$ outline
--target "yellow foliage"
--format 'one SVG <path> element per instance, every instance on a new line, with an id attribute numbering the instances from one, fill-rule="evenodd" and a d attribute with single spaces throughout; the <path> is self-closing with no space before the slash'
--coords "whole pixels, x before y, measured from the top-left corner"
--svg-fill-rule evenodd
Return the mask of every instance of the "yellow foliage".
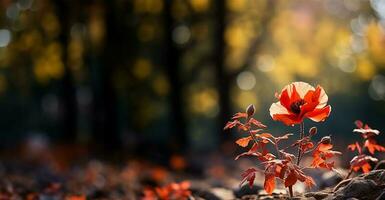
<path id="1" fill-rule="evenodd" d="M 211 116 L 217 112 L 218 108 L 218 96 L 217 91 L 213 88 L 199 88 L 199 85 L 198 87 L 194 87 L 189 90 L 188 95 L 188 104 L 190 109 L 192 113 L 198 114 L 202 114 Z"/>
<path id="2" fill-rule="evenodd" d="M 54 79 L 58 79 L 62 77 L 64 73 L 64 65 L 61 58 L 62 54 L 62 52 L 61 47 L 59 43 L 52 43 L 48 45 L 47 45 L 41 53 L 34 61 L 34 68 L 33 70 L 36 78 L 38 82 L 43 83 L 48 83 L 49 80 Z"/>
<path id="3" fill-rule="evenodd" d="M 375 75 L 376 71 L 376 69 L 372 62 L 366 57 L 359 57 L 357 63 L 357 68 L 356 73 L 359 78 L 366 81 L 370 80 Z"/>
<path id="4" fill-rule="evenodd" d="M 163 9 L 163 0 L 135 0 L 134 3 L 134 12 L 138 13 L 142 13 L 159 14 Z"/>
<path id="5" fill-rule="evenodd" d="M 133 67 L 133 71 L 132 72 L 135 77 L 139 79 L 146 79 L 151 74 L 152 70 L 152 65 L 149 59 L 139 58 L 136 62 Z"/>
<path id="6" fill-rule="evenodd" d="M 367 39 L 369 51 L 371 55 L 375 62 L 382 64 L 385 64 L 385 34 L 384 32 L 377 23 L 373 22 L 368 25 L 366 33 L 366 37 Z"/>
<path id="7" fill-rule="evenodd" d="M 239 107 L 244 108 L 251 104 L 254 104 L 256 111 L 259 109 L 259 102 L 255 93 L 255 91 L 234 90 L 233 90 L 232 91 L 232 100 L 238 108 Z"/>
<path id="8" fill-rule="evenodd" d="M 210 2 L 210 0 L 190 0 L 190 3 L 193 9 L 198 12 L 203 12 L 207 10 L 209 6 Z"/>
<path id="9" fill-rule="evenodd" d="M 235 12 L 240 12 L 244 10 L 246 8 L 247 4 L 247 0 L 226 0 L 226 5 L 229 10 Z"/>
<path id="10" fill-rule="evenodd" d="M 157 75 L 154 79 L 152 85 L 155 92 L 157 94 L 160 96 L 164 96 L 168 94 L 169 92 L 169 83 L 164 75 Z"/>

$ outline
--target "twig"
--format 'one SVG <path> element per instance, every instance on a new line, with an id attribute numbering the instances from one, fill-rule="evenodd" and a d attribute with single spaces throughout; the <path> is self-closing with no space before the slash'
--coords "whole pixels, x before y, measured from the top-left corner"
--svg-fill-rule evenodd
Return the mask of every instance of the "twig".
<path id="1" fill-rule="evenodd" d="M 349 172 L 345 178 L 346 179 L 348 179 L 353 172 L 353 168 L 351 168 Z"/>

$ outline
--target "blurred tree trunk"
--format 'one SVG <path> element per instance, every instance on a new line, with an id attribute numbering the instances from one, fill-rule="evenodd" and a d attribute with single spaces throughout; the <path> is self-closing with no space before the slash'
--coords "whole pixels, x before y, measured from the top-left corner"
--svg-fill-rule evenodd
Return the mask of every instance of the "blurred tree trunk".
<path id="1" fill-rule="evenodd" d="M 61 31 L 59 37 L 60 42 L 62 46 L 62 59 L 64 66 L 64 75 L 61 81 L 60 98 L 62 102 L 63 108 L 62 128 L 63 132 L 62 138 L 62 142 L 68 143 L 72 143 L 76 140 L 77 134 L 77 111 L 76 90 L 73 79 L 72 74 L 68 61 L 68 49 L 70 29 L 70 25 L 71 15 L 70 16 L 71 6 L 68 1 L 62 0 L 54 1 L 57 4 L 55 4 L 59 20 L 61 27 Z"/>
<path id="2" fill-rule="evenodd" d="M 105 10 L 105 24 L 106 34 L 104 40 L 104 45 L 100 55 L 96 55 L 98 60 L 93 67 L 93 110 L 92 131 L 94 134 L 93 140 L 98 151 L 102 153 L 118 151 L 121 147 L 121 144 L 119 134 L 117 127 L 116 92 L 113 82 L 113 73 L 118 64 L 120 57 L 121 47 L 124 41 L 120 41 L 121 37 L 119 34 L 119 24 L 116 24 L 120 21 L 117 17 L 118 13 L 115 12 L 115 7 L 114 2 L 116 1 L 105 0 L 103 5 Z"/>
<path id="3" fill-rule="evenodd" d="M 224 61 L 225 53 L 224 55 L 226 44 L 225 46 L 224 35 L 226 24 L 226 14 L 225 1 L 219 0 L 215 0 L 215 10 L 216 24 L 214 37 L 214 53 L 217 82 L 217 84 L 219 95 L 219 105 L 220 111 L 218 117 L 219 125 L 219 129 L 222 142 L 228 140 L 231 136 L 231 134 L 223 134 L 222 129 L 230 117 L 230 97 L 229 93 L 230 87 L 229 88 L 230 80 L 225 69 Z"/>
<path id="4" fill-rule="evenodd" d="M 165 46 L 164 50 L 165 60 L 165 65 L 167 72 L 171 91 L 170 95 L 171 109 L 171 121 L 173 129 L 171 138 L 170 142 L 174 152 L 182 153 L 186 147 L 187 143 L 187 138 L 186 123 L 184 113 L 183 100 L 182 95 L 182 90 L 183 86 L 181 85 L 180 74 L 179 72 L 180 68 L 179 64 L 180 60 L 180 54 L 172 38 L 174 27 L 174 20 L 172 14 L 172 0 L 165 0 L 164 17 L 165 39 Z"/>

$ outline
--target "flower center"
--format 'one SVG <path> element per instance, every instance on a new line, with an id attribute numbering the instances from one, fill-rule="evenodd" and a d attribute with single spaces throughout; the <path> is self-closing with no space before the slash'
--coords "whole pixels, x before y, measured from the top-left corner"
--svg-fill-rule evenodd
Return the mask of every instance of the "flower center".
<path id="1" fill-rule="evenodd" d="M 301 112 L 301 109 L 300 109 L 303 104 L 305 104 L 305 101 L 303 99 L 299 99 L 301 100 L 298 100 L 294 102 L 290 105 L 290 108 L 293 113 L 298 114 Z"/>

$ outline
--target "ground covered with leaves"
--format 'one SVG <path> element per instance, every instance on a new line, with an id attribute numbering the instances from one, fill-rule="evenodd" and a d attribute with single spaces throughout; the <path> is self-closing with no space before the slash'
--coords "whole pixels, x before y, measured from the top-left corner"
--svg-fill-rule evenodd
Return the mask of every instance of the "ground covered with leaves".
<path id="1" fill-rule="evenodd" d="M 131 200 L 180 199 L 220 200 L 233 199 L 242 199 L 246 200 L 259 199 L 287 199 L 288 195 L 283 185 L 279 185 L 270 196 L 263 189 L 263 177 L 257 175 L 255 184 L 251 187 L 247 185 L 239 186 L 238 168 L 225 168 L 220 165 L 213 165 L 201 172 L 197 173 L 193 171 L 184 172 L 136 160 L 128 161 L 122 165 L 114 164 L 97 160 L 92 160 L 78 165 L 68 166 L 53 165 L 49 163 L 24 162 L 5 162 L 0 165 L 0 199 L 27 199 L 31 200 L 38 199 L 51 200 L 62 199 L 71 200 L 94 199 L 126 199 Z M 304 184 L 296 187 L 295 199 L 344 199 L 348 198 L 367 199 L 375 199 L 383 194 L 385 183 L 385 171 L 376 170 L 366 174 L 350 179 L 335 187 L 342 179 L 338 174 L 331 172 L 319 172 L 313 176 L 317 185 L 312 192 L 306 192 Z"/>

